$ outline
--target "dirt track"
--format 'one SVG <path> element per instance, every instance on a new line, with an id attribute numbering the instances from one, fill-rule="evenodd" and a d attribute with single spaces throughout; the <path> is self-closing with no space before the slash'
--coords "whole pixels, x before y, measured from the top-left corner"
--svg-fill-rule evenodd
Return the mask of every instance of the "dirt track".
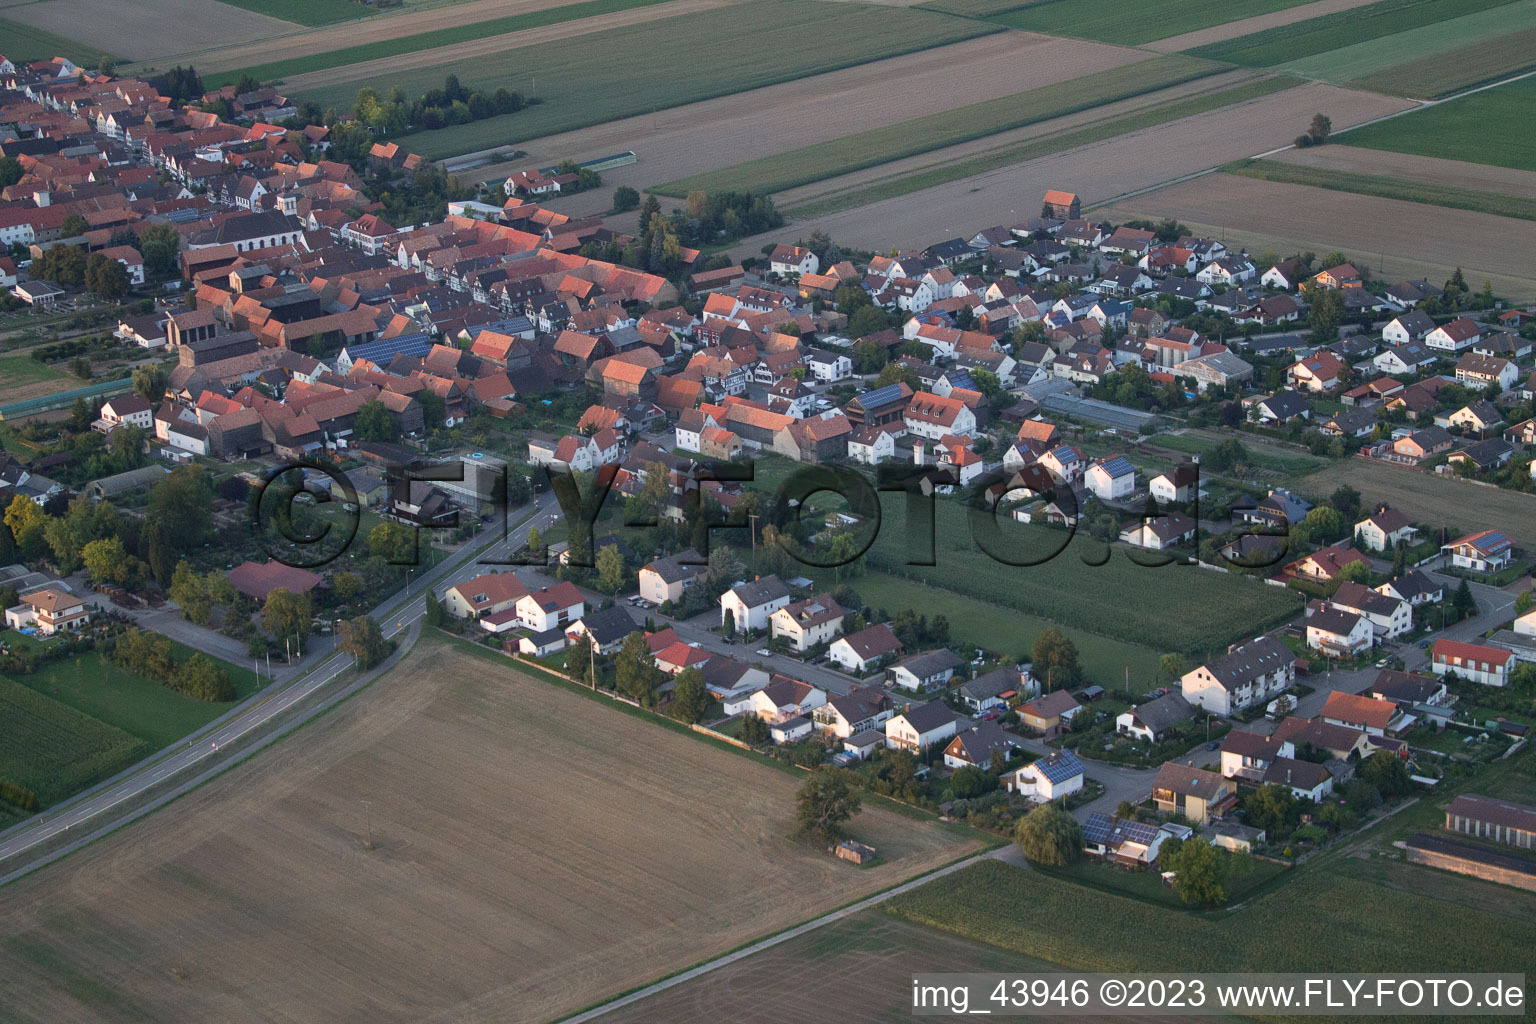
<path id="1" fill-rule="evenodd" d="M 468 0 L 422 11 L 382 14 L 355 21 L 292 32 L 282 37 L 244 44 L 219 46 L 197 55 L 196 65 L 202 73 L 236 69 L 382 41 L 434 30 L 563 6 L 575 0 Z M 195 47 L 182 44 L 175 53 L 191 52 Z"/>
<path id="2" fill-rule="evenodd" d="M 317 723 L 142 822 L 0 892 L 0 1002 L 7 1022 L 197 1020 L 534 1022 L 553 1019 L 962 856 L 974 845 L 934 826 L 882 809 L 866 809 L 851 830 L 893 859 L 863 871 L 789 840 L 796 777 L 511 671 L 504 665 L 426 642 L 406 663 Z"/>
<path id="3" fill-rule="evenodd" d="M 1317 109 L 1329 110 L 1335 125 L 1353 124 L 1403 108 L 1407 101 L 1311 83 L 1232 107 L 1224 108 L 1099 143 L 839 213 L 790 229 L 802 233 L 818 226 L 845 244 L 882 251 L 893 245 L 918 246 L 1005 221 L 1010 210 L 1033 211 L 1047 188 L 1068 187 L 1090 204 L 1163 183 L 1210 167 L 1285 144 Z M 765 237 L 738 242 L 735 249 L 750 253 L 769 240 Z M 1141 200 L 1143 209 L 1156 209 L 1153 202 Z M 1234 213 L 1232 224 L 1243 220 Z"/>
<path id="4" fill-rule="evenodd" d="M 1146 44 L 1145 48 L 1166 53 L 1179 52 L 1219 42 L 1268 29 L 1363 6 L 1376 0 L 1317 0 L 1312 3 L 1306 4 L 1169 37 Z"/>
<path id="5" fill-rule="evenodd" d="M 1461 161 L 1444 159 L 1336 144 L 1306 149 L 1295 149 L 1276 154 L 1271 158 L 1282 162 L 1364 174 L 1383 175 L 1432 184 L 1536 198 L 1536 172 Z"/>
<path id="6" fill-rule="evenodd" d="M 12 9 L 7 16 L 14 20 L 135 61 L 152 60 L 168 53 L 263 39 L 292 32 L 299 28 L 296 24 L 211 0 L 47 0 Z"/>
<path id="7" fill-rule="evenodd" d="M 1518 302 L 1536 297 L 1536 268 L 1529 256 L 1536 248 L 1536 223 L 1420 204 L 1216 173 L 1100 210 L 1110 221 L 1138 216 L 1175 217 L 1191 225 L 1226 233 L 1228 244 L 1244 244 L 1256 251 L 1272 247 L 1278 252 L 1339 249 L 1371 265 L 1373 275 L 1390 280 L 1425 277 L 1438 283 L 1460 265 L 1475 288 L 1488 278 L 1498 293 Z"/>

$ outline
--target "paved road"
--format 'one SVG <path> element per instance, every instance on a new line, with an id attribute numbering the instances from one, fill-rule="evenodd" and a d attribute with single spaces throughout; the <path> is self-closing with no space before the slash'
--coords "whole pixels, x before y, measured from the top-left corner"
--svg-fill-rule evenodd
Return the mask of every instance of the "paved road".
<path id="1" fill-rule="evenodd" d="M 0 834 L 0 872 L 30 851 L 66 832 L 79 836 L 68 847 L 0 876 L 0 883 L 9 881 L 152 810 L 162 800 L 142 806 L 140 798 L 173 782 L 184 789 L 218 773 L 263 746 L 259 743 L 230 760 L 227 749 L 219 756 L 220 748 L 252 739 L 255 732 L 299 705 L 299 716 L 283 730 L 295 728 L 346 694 L 328 693 L 328 685 L 352 665 L 348 656 L 334 651 L 322 657 L 309 657 L 307 669 L 270 686 L 197 733 L 93 788 Z M 405 633 L 400 647 L 407 649 L 419 634 L 426 588 L 471 577 L 482 571 L 479 559 L 506 554 L 522 545 L 532 524 L 546 525 L 556 498 L 547 492 L 537 499 L 538 517 L 509 531 L 507 538 L 487 534 L 446 559 L 403 592 L 381 604 L 372 614 L 387 638 Z M 359 687 L 371 679 L 371 674 L 353 684 Z M 320 694 L 330 699 L 305 703 Z"/>

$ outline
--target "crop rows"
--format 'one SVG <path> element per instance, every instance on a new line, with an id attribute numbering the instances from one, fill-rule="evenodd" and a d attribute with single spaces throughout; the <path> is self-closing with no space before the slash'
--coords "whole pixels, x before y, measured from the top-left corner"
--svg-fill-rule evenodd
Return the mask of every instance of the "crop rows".
<path id="1" fill-rule="evenodd" d="M 1248 0 L 1240 4 L 1225 0 L 1160 0 L 1154 13 L 1129 14 L 1123 0 L 1055 0 L 1055 2 L 1017 6 L 993 17 L 995 21 L 1013 28 L 1095 40 L 1112 44 L 1137 45 L 1299 5 L 1311 0 Z"/>
<path id="2" fill-rule="evenodd" d="M 1456 188 L 1436 183 L 1417 182 L 1388 176 L 1363 174 L 1326 168 L 1305 166 L 1269 160 L 1250 160 L 1227 166 L 1226 172 L 1265 180 L 1324 188 L 1359 194 L 1472 211 L 1527 220 L 1536 220 L 1536 199 L 1471 189 Z"/>
<path id="3" fill-rule="evenodd" d="M 150 752 L 149 745 L 123 731 L 77 711 L 5 677 L 0 677 L 0 775 L 32 791 L 45 806 L 111 775 Z"/>

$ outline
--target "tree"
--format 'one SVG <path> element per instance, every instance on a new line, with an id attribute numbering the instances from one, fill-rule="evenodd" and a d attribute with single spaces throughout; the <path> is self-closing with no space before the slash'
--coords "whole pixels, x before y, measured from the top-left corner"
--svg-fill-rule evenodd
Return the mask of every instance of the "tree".
<path id="1" fill-rule="evenodd" d="M 415 395 L 422 409 L 424 427 L 429 430 L 435 430 L 443 427 L 446 421 L 446 403 L 443 397 L 430 390 L 424 390 Z"/>
<path id="2" fill-rule="evenodd" d="M 1239 440 L 1230 437 L 1224 439 L 1214 448 L 1206 459 L 1206 465 L 1220 474 L 1248 464 L 1248 453 Z"/>
<path id="3" fill-rule="evenodd" d="M 17 494 L 11 501 L 6 510 L 3 518 L 23 556 L 29 560 L 43 557 L 49 548 L 45 533 L 50 518 L 41 507 L 25 496 Z"/>
<path id="4" fill-rule="evenodd" d="M 433 591 L 429 587 L 425 600 L 424 616 L 425 624 L 431 628 L 436 628 L 441 626 L 445 620 L 445 613 L 442 604 Z"/>
<path id="5" fill-rule="evenodd" d="M 861 810 L 861 797 L 855 785 L 853 776 L 846 769 L 819 767 L 812 771 L 800 788 L 796 797 L 796 816 L 799 823 L 799 834 L 823 842 L 834 842 L 843 836 L 843 825 Z"/>
<path id="6" fill-rule="evenodd" d="M 1474 596 L 1466 579 L 1462 579 L 1452 598 L 1452 608 L 1463 617 L 1477 614 L 1478 607 Z"/>
<path id="7" fill-rule="evenodd" d="M 1311 139 L 1313 145 L 1320 145 L 1326 142 L 1331 133 L 1331 118 L 1321 113 L 1316 113 L 1310 122 L 1307 133 Z"/>
<path id="8" fill-rule="evenodd" d="M 1379 751 L 1361 762 L 1358 769 L 1360 778 L 1372 786 L 1385 798 L 1394 799 L 1407 795 L 1412 791 L 1412 781 L 1406 766 L 1402 760 L 1387 751 Z"/>
<path id="9" fill-rule="evenodd" d="M 365 614 L 343 622 L 340 626 L 337 646 L 342 651 L 354 657 L 360 670 L 368 670 L 388 656 L 390 646 L 377 623 L 371 616 Z"/>
<path id="10" fill-rule="evenodd" d="M 624 560 L 616 545 L 610 544 L 600 549 L 595 556 L 595 566 L 598 578 L 598 589 L 611 594 L 615 594 L 624 587 L 626 572 Z"/>
<path id="11" fill-rule="evenodd" d="M 709 710 L 712 700 L 707 690 L 702 672 L 697 667 L 689 667 L 676 675 L 674 688 L 673 699 L 668 711 L 674 719 L 688 724 L 692 724 L 702 720 Z"/>
<path id="12" fill-rule="evenodd" d="M 637 190 L 629 186 L 619 186 L 613 191 L 612 204 L 615 211 L 624 212 L 637 208 L 640 204 L 640 197 Z"/>
<path id="13" fill-rule="evenodd" d="M 62 237 L 71 238 L 83 235 L 90 230 L 90 225 L 82 215 L 71 213 L 62 222 L 59 229 Z"/>
<path id="14" fill-rule="evenodd" d="M 357 437 L 362 440 L 381 442 L 392 442 L 398 439 L 399 433 L 398 426 L 386 406 L 380 400 L 374 399 L 361 404 L 355 416 L 353 429 Z"/>
<path id="15" fill-rule="evenodd" d="M 5 188 L 19 182 L 24 175 L 24 170 L 18 159 L 10 156 L 0 157 L 0 188 Z"/>
<path id="16" fill-rule="evenodd" d="M 346 570 L 334 572 L 331 578 L 331 590 L 338 600 L 345 602 L 350 601 L 358 596 L 363 590 L 362 580 L 357 574 Z M 428 609 L 435 599 L 429 591 L 428 598 Z"/>
<path id="17" fill-rule="evenodd" d="M 130 586 L 136 583 L 143 575 L 146 566 L 138 558 L 128 555 L 121 538 L 113 537 L 94 540 L 86 544 L 81 551 L 83 566 L 95 582 Z"/>
<path id="18" fill-rule="evenodd" d="M 653 704 L 663 675 L 656 665 L 642 632 L 636 631 L 627 636 L 615 659 L 615 676 L 616 686 L 619 691 L 646 706 Z"/>
<path id="19" fill-rule="evenodd" d="M 1368 562 L 1357 560 L 1346 565 L 1336 574 L 1339 580 L 1363 584 L 1370 582 L 1371 572 Z"/>
<path id="20" fill-rule="evenodd" d="M 1302 522 L 1310 538 L 1325 542 L 1331 542 L 1340 538 L 1344 528 L 1344 522 L 1338 510 L 1326 504 L 1320 504 L 1309 510 Z"/>
<path id="21" fill-rule="evenodd" d="M 1164 852 L 1160 859 L 1165 869 L 1176 872 L 1173 889 L 1185 903 L 1206 907 L 1218 906 L 1228 901 L 1224 883 L 1227 864 L 1221 853 L 1206 841 L 1197 838 L 1180 844 L 1172 853 Z"/>
<path id="22" fill-rule="evenodd" d="M 1081 827 L 1069 812 L 1053 803 L 1045 803 L 1034 809 L 1017 823 L 1014 842 L 1029 861 L 1048 866 L 1063 866 L 1075 862 L 1082 854 L 1084 843 Z"/>
<path id="23" fill-rule="evenodd" d="M 143 229 L 138 236 L 138 246 L 148 276 L 159 278 L 168 277 L 176 273 L 178 256 L 181 244 L 181 236 L 171 224 L 155 224 Z"/>
<path id="24" fill-rule="evenodd" d="M 184 464 L 151 489 L 148 506 L 150 519 L 157 520 L 165 530 L 165 539 L 183 550 L 199 546 L 209 539 L 213 531 L 213 490 L 206 471 L 200 466 Z"/>
<path id="25" fill-rule="evenodd" d="M 1033 671 L 1037 677 L 1045 676 L 1053 683 L 1068 683 L 1076 681 L 1079 673 L 1078 654 L 1074 644 L 1057 628 L 1048 626 L 1035 641 L 1032 647 Z"/>
<path id="26" fill-rule="evenodd" d="M 178 690 L 197 699 L 212 702 L 227 702 L 235 700 L 237 694 L 227 672 L 210 657 L 199 652 L 191 655 L 175 669 L 173 687 Z"/>
<path id="27" fill-rule="evenodd" d="M 152 365 L 136 367 L 132 372 L 131 379 L 135 393 L 151 403 L 156 403 L 165 397 L 165 389 L 168 377 L 165 371 L 160 367 Z"/>
<path id="28" fill-rule="evenodd" d="M 1184 665 L 1181 657 L 1176 653 L 1168 653 L 1161 656 L 1159 662 L 1162 673 L 1171 680 L 1181 678 L 1184 673 Z"/>
<path id="29" fill-rule="evenodd" d="M 416 551 L 416 534 L 413 528 L 402 523 L 386 522 L 378 525 L 370 531 L 368 539 L 370 554 L 381 558 L 387 563 L 399 565 L 413 564 Z"/>
<path id="30" fill-rule="evenodd" d="M 125 265 L 117 260 L 99 253 L 93 253 L 87 259 L 84 276 L 84 285 L 92 292 L 104 300 L 114 302 L 120 299 L 133 289 Z"/>
<path id="31" fill-rule="evenodd" d="M 310 601 L 307 595 L 295 594 L 283 588 L 276 588 L 269 593 L 263 606 L 261 617 L 262 627 L 280 641 L 296 640 L 301 642 L 309 634 L 311 627 L 311 612 Z"/>
<path id="32" fill-rule="evenodd" d="M 1331 340 L 1337 336 L 1338 327 L 1345 312 L 1343 292 L 1337 289 L 1321 289 L 1309 287 L 1306 290 L 1311 304 L 1308 323 L 1312 333 L 1313 340 Z"/>
<path id="33" fill-rule="evenodd" d="M 871 304 L 860 307 L 850 315 L 847 330 L 855 339 L 861 339 L 885 330 L 891 326 L 890 316 L 878 307 Z"/>
<path id="34" fill-rule="evenodd" d="M 1523 615 L 1536 605 L 1536 597 L 1531 590 L 1527 589 L 1520 592 L 1516 599 L 1515 610 L 1517 615 Z"/>
<path id="35" fill-rule="evenodd" d="M 588 685 L 595 685 L 592 673 L 594 655 L 592 641 L 589 634 L 584 632 L 568 644 L 563 660 L 563 666 L 566 674 Z"/>
<path id="36" fill-rule="evenodd" d="M 949 787 L 957 799 L 970 799 L 982 795 L 997 786 L 998 778 L 976 765 L 964 765 L 953 773 L 949 781 Z"/>
<path id="37" fill-rule="evenodd" d="M 771 740 L 771 734 L 767 723 L 761 718 L 755 714 L 749 714 L 743 721 L 739 738 L 750 747 L 758 747 L 766 745 Z"/>
<path id="38" fill-rule="evenodd" d="M 1290 787 L 1271 783 L 1260 787 L 1248 796 L 1244 804 L 1247 815 L 1247 823 L 1271 833 L 1273 839 L 1289 834 L 1300 814 L 1299 802 Z"/>

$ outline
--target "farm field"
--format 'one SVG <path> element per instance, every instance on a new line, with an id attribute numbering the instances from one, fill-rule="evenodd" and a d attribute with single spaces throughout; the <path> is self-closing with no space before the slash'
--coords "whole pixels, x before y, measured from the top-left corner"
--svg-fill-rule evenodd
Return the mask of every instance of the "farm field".
<path id="1" fill-rule="evenodd" d="M 1406 513 L 1413 521 L 1462 526 L 1468 530 L 1487 526 L 1503 529 L 1522 547 L 1536 546 L 1536 496 L 1449 478 L 1442 478 L 1403 467 L 1367 460 L 1353 459 L 1337 463 L 1300 481 L 1307 493 L 1327 493 L 1346 482 L 1362 492 L 1363 504 L 1384 502 Z"/>
<path id="2" fill-rule="evenodd" d="M 1034 638 L 1052 623 L 1002 605 L 934 587 L 918 588 L 910 581 L 882 572 L 867 572 L 849 583 L 869 607 L 888 609 L 893 614 L 908 607 L 927 615 L 946 615 L 951 627 L 954 640 L 1027 661 Z M 1067 627 L 1066 634 L 1076 644 L 1085 679 L 1110 685 L 1122 682 L 1127 668 L 1135 679 L 1153 679 L 1159 670 L 1158 659 L 1164 652 L 1110 638 L 1096 632 Z M 999 565 L 1001 571 L 1027 572 Z M 1000 648 L 999 637 L 1010 640 Z"/>
<path id="3" fill-rule="evenodd" d="M 425 52 L 437 48 L 604 15 L 658 5 L 667 0 L 580 0 L 574 3 L 541 6 L 534 9 L 477 22 L 457 24 L 409 35 L 394 36 L 259 64 L 248 71 L 261 80 L 286 80 L 292 76 L 373 60 Z M 238 76 L 232 70 L 209 78 L 213 83 L 234 82 Z"/>
<path id="4" fill-rule="evenodd" d="M 1250 580 L 1183 566 L 1158 564 L 1166 557 L 1129 549 L 1112 549 L 1083 535 L 1070 539 L 1064 530 L 1018 523 L 1000 514 L 996 538 L 987 543 L 1005 562 L 986 554 L 972 537 L 972 511 L 952 499 L 936 502 L 935 566 L 907 566 L 905 502 L 884 501 L 879 536 L 866 557 L 870 567 L 904 578 L 910 587 L 936 586 L 1047 620 L 1067 630 L 1090 630 L 1144 648 L 1200 655 L 1261 632 L 1301 614 L 1297 596 Z M 1132 553 L 1147 565 L 1132 563 Z M 1009 564 L 1039 560 L 1037 565 Z M 1032 643 L 1031 635 L 1018 638 Z"/>
<path id="5" fill-rule="evenodd" d="M 824 141 L 876 126 L 953 108 L 1144 58 L 1135 51 L 1088 42 L 1063 40 L 1017 32 L 996 32 L 932 50 L 925 50 L 679 107 L 544 137 L 525 143 L 530 158 L 506 167 L 507 171 L 531 161 L 553 162 L 566 157 L 585 159 L 637 147 L 638 163 L 604 173 L 605 182 L 643 187 L 755 158 L 772 156 L 795 146 Z M 591 198 L 594 213 L 606 209 L 606 191 Z M 474 174 L 492 177 L 501 166 L 475 169 Z M 953 74 L 957 63 L 969 69 L 964 77 Z"/>
<path id="6" fill-rule="evenodd" d="M 102 57 L 116 58 L 116 54 L 89 46 L 74 39 L 62 37 L 32 26 L 12 17 L 0 17 L 0 38 L 4 39 L 6 57 L 16 63 L 45 60 L 55 56 L 64 56 L 84 67 L 94 68 Z M 12 15 L 24 13 L 20 11 L 11 11 Z"/>
<path id="7" fill-rule="evenodd" d="M 434 158 L 503 144 L 760 87 L 950 43 L 995 30 L 993 25 L 908 9 L 818 3 L 813 0 L 763 0 L 750 6 L 707 9 L 626 28 L 587 33 L 569 47 L 528 47 L 503 50 L 493 36 L 482 59 L 466 64 L 448 48 L 416 56 L 427 63 L 372 62 L 288 82 L 293 94 L 329 105 L 348 105 L 362 84 L 398 85 L 410 94 L 438 85 L 448 71 L 457 73 L 466 88 L 521 85 L 524 73 L 538 81 L 536 93 L 545 103 L 514 114 L 403 138 L 402 145 Z M 739 54 L 729 62 L 695 61 L 688 56 L 705 50 Z M 616 64 L 610 54 L 620 50 L 632 57 Z"/>
<path id="8" fill-rule="evenodd" d="M 1450 208 L 1475 211 L 1502 217 L 1536 221 L 1536 199 L 1458 187 L 1444 183 L 1423 183 L 1382 175 L 1361 173 L 1314 166 L 1302 166 L 1286 162 L 1268 159 L 1243 161 L 1229 165 L 1224 169 L 1229 173 L 1271 181 L 1295 184 Z"/>
<path id="9" fill-rule="evenodd" d="M 1353 80 L 1354 86 L 1392 94 L 1431 98 L 1442 97 L 1524 72 L 1536 64 L 1536 28 L 1526 28 L 1457 48 L 1442 51 L 1420 60 L 1387 68 Z"/>
<path id="10" fill-rule="evenodd" d="M 682 196 L 693 190 L 737 189 L 773 193 L 1097 107 L 1218 73 L 1223 66 L 1175 55 L 1129 64 L 861 132 L 658 186 L 651 190 L 663 195 Z"/>
<path id="11" fill-rule="evenodd" d="M 75 382 L 59 370 L 24 355 L 0 355 L 0 392 L 4 393 L 8 402 L 49 394 L 70 388 Z"/>
<path id="12" fill-rule="evenodd" d="M 1349 132 L 1345 140 L 1349 145 L 1536 171 L 1536 133 L 1512 131 L 1511 126 L 1523 122 L 1536 107 L 1536 75 Z"/>
<path id="13" fill-rule="evenodd" d="M 1350 10 L 1278 27 L 1191 50 L 1197 56 L 1257 67 L 1272 67 L 1425 26 L 1460 18 L 1481 11 L 1510 4 L 1517 0 L 1378 0 L 1378 2 Z"/>
<path id="14" fill-rule="evenodd" d="M 862 870 L 789 841 L 796 776 L 518 671 L 509 659 L 430 637 L 399 667 L 304 731 L 304 743 L 284 742 L 124 831 L 1 891 L 0 1002 L 15 1021 L 255 1018 L 387 1022 L 435 1017 L 502 1022 L 550 1020 L 963 856 L 977 845 L 955 831 L 874 806 L 852 823 L 852 833 L 891 859 Z"/>
<path id="15" fill-rule="evenodd" d="M 1269 160 L 1306 167 L 1316 167 L 1362 174 L 1382 174 L 1425 184 L 1458 187 L 1536 199 L 1536 171 L 1526 171 L 1471 162 L 1405 154 L 1341 144 L 1331 144 L 1321 147 L 1288 150 L 1269 156 Z"/>
<path id="16" fill-rule="evenodd" d="M 1166 53 L 1192 49 L 1268 29 L 1363 6 L 1376 0 L 1313 0 L 1311 2 L 1288 6 L 1272 12 L 1225 22 L 1211 27 L 1161 38 L 1144 45 L 1145 49 Z"/>
<path id="17" fill-rule="evenodd" d="M 990 17 L 995 21 L 1013 28 L 1092 39 L 1109 43 L 1136 45 L 1233 21 L 1235 15 L 1260 15 L 1301 5 L 1308 0 L 1249 0 L 1239 6 L 1223 0 L 1168 0 L 1158 5 L 1156 17 L 1130 16 L 1122 0 L 1055 0 L 1045 3 L 1033 3 Z"/>
<path id="18" fill-rule="evenodd" d="M 1526 221 L 1224 174 L 1213 174 L 1111 205 L 1101 214 L 1113 222 L 1145 216 L 1178 218 L 1196 231 L 1224 233 L 1228 245 L 1239 244 L 1257 252 L 1342 249 L 1370 262 L 1375 277 L 1392 280 L 1424 277 L 1443 282 L 1459 265 L 1477 286 L 1489 279 L 1498 293 L 1518 302 L 1536 297 L 1536 270 L 1525 256 L 1536 241 L 1536 227 Z"/>
<path id="19" fill-rule="evenodd" d="M 10 679 L 0 675 L 0 776 L 32 791 L 45 807 L 112 775 L 153 751 L 151 744 Z"/>
<path id="20" fill-rule="evenodd" d="M 1248 453 L 1248 460 L 1252 468 L 1278 475 L 1291 482 L 1330 465 L 1332 460 L 1295 448 L 1283 448 L 1258 435 L 1248 436 L 1239 437 Z M 1158 434 L 1147 443 L 1160 447 L 1190 454 L 1207 455 L 1231 434 L 1212 430 L 1190 429 L 1178 434 Z"/>
<path id="21" fill-rule="evenodd" d="M 225 4 L 280 20 L 307 26 L 317 26 L 353 20 L 378 13 L 376 9 L 355 0 L 220 0 Z"/>
<path id="22" fill-rule="evenodd" d="M 352 9 L 351 18 L 373 13 L 369 7 L 340 0 L 295 0 L 290 4 L 263 4 L 254 2 L 233 6 L 213 0 L 45 0 L 18 8 L 9 15 L 17 21 L 77 41 L 88 49 L 108 52 L 136 60 L 151 59 L 170 53 L 258 40 L 296 30 L 300 26 L 262 9 L 269 6 L 319 10 L 331 3 Z"/>

